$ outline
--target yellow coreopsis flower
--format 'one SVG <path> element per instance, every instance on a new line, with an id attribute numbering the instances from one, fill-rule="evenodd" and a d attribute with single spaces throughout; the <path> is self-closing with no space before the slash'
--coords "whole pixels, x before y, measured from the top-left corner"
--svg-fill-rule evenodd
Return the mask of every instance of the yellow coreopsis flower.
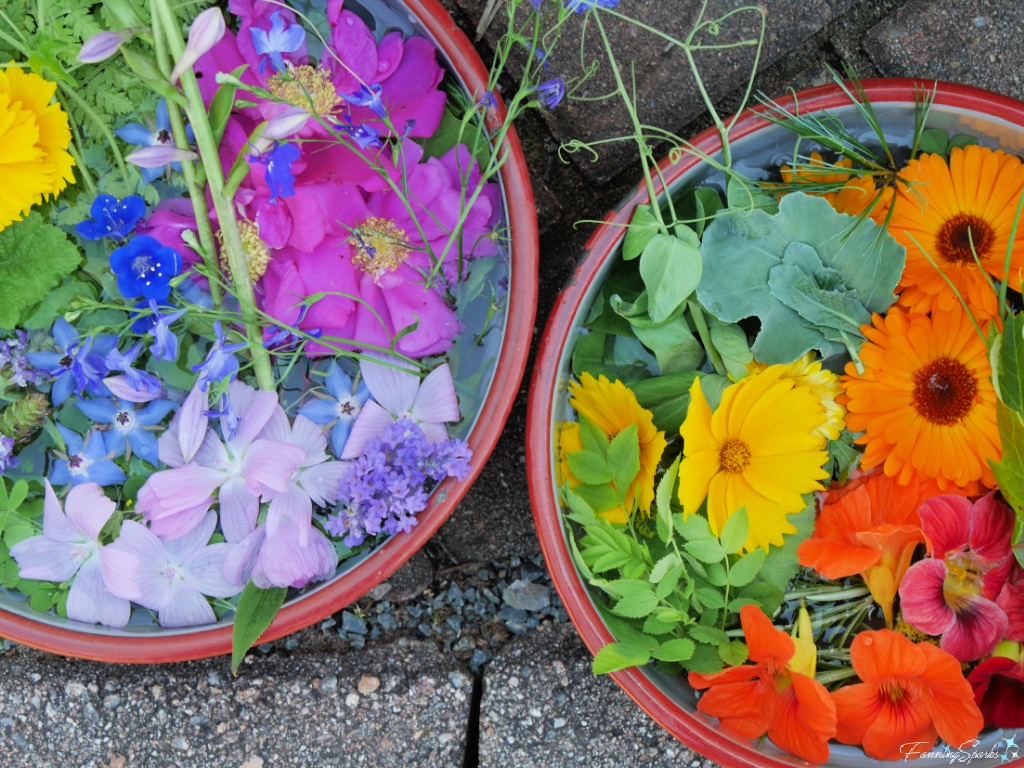
<path id="1" fill-rule="evenodd" d="M 783 367 L 782 378 L 794 380 L 799 386 L 808 387 L 819 400 L 825 410 L 822 424 L 813 431 L 816 435 L 832 440 L 838 440 L 845 425 L 844 420 L 847 410 L 836 402 L 836 397 L 843 394 L 839 376 L 823 368 L 820 361 L 813 360 L 813 352 L 808 352 L 795 362 Z M 768 365 L 754 361 L 747 365 L 748 376 L 767 369 Z"/>
<path id="2" fill-rule="evenodd" d="M 56 195 L 74 180 L 72 169 L 74 162 L 67 149 L 72 139 L 68 119 L 58 102 L 51 103 L 57 85 L 16 67 L 0 68 L 0 230 L 19 220 L 35 205 L 51 195 Z"/>
<path id="3" fill-rule="evenodd" d="M 627 492 L 624 509 L 621 505 L 599 513 L 611 522 L 626 523 L 635 503 L 644 514 L 649 513 L 654 497 L 654 483 L 655 473 L 667 443 L 663 433 L 654 426 L 652 413 L 640 406 L 634 393 L 620 381 L 610 382 L 604 375 L 596 379 L 588 373 L 583 373 L 578 384 L 570 383 L 572 395 L 570 402 L 579 414 L 587 419 L 611 439 L 632 425 L 636 425 L 639 442 L 640 470 Z M 560 431 L 560 478 L 574 487 L 578 482 L 571 472 L 566 458 L 568 454 L 582 449 L 578 423 L 564 422 Z"/>
<path id="4" fill-rule="evenodd" d="M 723 393 L 720 405 L 713 414 L 697 378 L 690 390 L 691 402 L 680 432 L 684 440 L 684 458 L 679 467 L 679 499 L 685 516 L 696 513 L 706 498 L 708 519 L 712 530 L 718 535 L 729 517 L 741 508 L 746 508 L 751 526 L 745 549 L 783 545 L 783 534 L 797 532 L 786 516 L 804 509 L 802 494 L 824 489 L 819 481 L 829 476 L 822 466 L 828 457 L 815 430 L 823 423 L 824 409 L 818 397 L 807 387 L 797 385 L 794 379 L 783 377 L 787 366 L 775 365 L 728 387 Z"/>

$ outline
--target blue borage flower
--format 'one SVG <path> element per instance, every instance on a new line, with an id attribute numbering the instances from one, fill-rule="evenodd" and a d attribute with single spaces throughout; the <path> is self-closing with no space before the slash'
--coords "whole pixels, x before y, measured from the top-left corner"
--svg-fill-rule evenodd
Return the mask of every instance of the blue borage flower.
<path id="1" fill-rule="evenodd" d="M 106 448 L 119 454 L 126 452 L 129 459 L 132 451 L 155 466 L 158 461 L 158 443 L 155 433 L 146 427 L 156 427 L 174 406 L 171 401 L 164 399 L 155 399 L 137 410 L 135 404 L 119 399 L 92 399 L 75 403 L 76 407 L 93 421 L 99 424 L 111 425 L 111 429 L 105 432 L 104 441 Z"/>
<path id="2" fill-rule="evenodd" d="M 98 396 L 105 396 L 110 394 L 102 380 L 108 371 L 104 358 L 116 344 L 118 337 L 109 335 L 96 338 L 90 336 L 80 342 L 78 331 L 60 316 L 55 322 L 51 332 L 56 347 L 54 351 L 27 352 L 26 356 L 31 364 L 52 377 L 51 401 L 58 407 L 74 391 L 80 398 L 85 391 Z"/>
<path id="3" fill-rule="evenodd" d="M 54 467 L 49 479 L 53 485 L 66 485 L 70 483 L 72 487 L 88 482 L 92 482 L 103 486 L 124 482 L 127 476 L 111 459 L 121 454 L 107 444 L 103 433 L 95 430 L 84 437 L 59 424 L 56 428 L 66 443 L 67 454 L 57 454 L 60 458 L 54 463 Z"/>
<path id="4" fill-rule="evenodd" d="M 166 299 L 170 293 L 170 280 L 178 274 L 182 267 L 182 258 L 174 249 L 164 246 L 154 238 L 148 235 L 141 235 L 134 238 L 126 245 L 114 250 L 110 256 L 110 268 L 117 278 L 118 289 L 125 298 L 133 298 L 142 297 L 159 301 Z"/>
<path id="5" fill-rule="evenodd" d="M 133 332 L 140 334 L 146 333 L 154 336 L 154 342 L 148 350 L 158 359 L 167 362 L 172 362 L 176 360 L 178 355 L 179 341 L 177 336 L 170 330 L 170 326 L 186 314 L 186 310 L 182 309 L 166 314 L 161 314 L 159 309 L 177 309 L 169 304 L 159 304 L 154 300 L 145 300 L 138 303 L 131 315 L 134 321 L 131 327 Z M 143 315 L 137 310 L 150 309 L 152 314 Z"/>
<path id="6" fill-rule="evenodd" d="M 293 53 L 301 48 L 306 39 L 306 32 L 300 24 L 289 25 L 286 29 L 280 11 L 276 11 L 271 16 L 272 26 L 270 32 L 254 27 L 249 29 L 253 44 L 256 53 L 262 56 L 258 69 L 260 73 L 264 73 L 268 58 L 276 72 L 280 72 L 287 69 L 282 54 L 287 53 Z"/>
<path id="7" fill-rule="evenodd" d="M 340 94 L 345 101 L 353 105 L 368 108 L 381 119 L 385 119 L 387 115 L 386 110 L 381 99 L 382 87 L 380 83 L 374 83 L 367 87 L 364 83 L 356 92 L 349 94 Z"/>
<path id="8" fill-rule="evenodd" d="M 156 376 L 136 369 L 132 367 L 142 348 L 141 340 L 126 352 L 122 353 L 115 348 L 108 353 L 104 361 L 110 372 L 121 371 L 124 375 L 124 383 L 136 392 L 141 392 L 156 395 L 163 391 L 163 386 Z M 133 402 L 138 401 L 132 397 Z"/>
<path id="9" fill-rule="evenodd" d="M 90 208 L 91 219 L 78 223 L 75 228 L 78 235 L 88 240 L 97 240 L 107 237 L 117 240 L 123 240 L 131 233 L 139 219 L 145 215 L 146 207 L 142 197 L 133 195 L 120 200 L 111 195 L 101 194 L 96 197 Z"/>
<path id="10" fill-rule="evenodd" d="M 174 140 L 166 100 L 161 97 L 156 110 L 156 130 L 148 126 L 138 123 L 127 124 L 115 130 L 115 134 L 127 143 L 144 147 L 166 146 L 174 147 Z M 146 168 L 140 167 L 139 171 L 145 183 L 150 183 L 159 177 L 169 168 L 165 166 L 155 168 Z M 191 126 L 186 126 L 187 139 L 190 144 L 194 142 L 194 135 Z M 175 171 L 181 172 L 182 168 L 180 162 L 172 162 L 169 167 Z"/>
<path id="11" fill-rule="evenodd" d="M 300 409 L 298 413 L 316 424 L 331 428 L 331 446 L 335 456 L 341 456 L 355 420 L 363 406 L 371 396 L 365 382 L 361 381 L 357 387 L 353 387 L 353 383 L 349 376 L 344 373 L 336 364 L 323 380 L 327 395 L 316 392 L 317 398 Z"/>
<path id="12" fill-rule="evenodd" d="M 278 197 L 287 198 L 295 195 L 293 184 L 295 179 L 291 169 L 293 163 L 299 159 L 301 151 L 297 145 L 290 143 L 275 143 L 273 148 L 265 153 L 248 156 L 250 161 L 266 167 L 265 177 L 270 193 L 269 202 L 275 202 Z"/>

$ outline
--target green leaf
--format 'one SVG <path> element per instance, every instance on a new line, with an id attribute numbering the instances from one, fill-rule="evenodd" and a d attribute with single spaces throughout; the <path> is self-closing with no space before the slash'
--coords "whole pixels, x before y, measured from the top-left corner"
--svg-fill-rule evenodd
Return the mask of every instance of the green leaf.
<path id="1" fill-rule="evenodd" d="M 745 507 L 741 507 L 730 515 L 723 527 L 720 538 L 723 547 L 726 553 L 731 554 L 738 552 L 744 545 L 749 537 L 749 518 Z"/>
<path id="2" fill-rule="evenodd" d="M 36 535 L 36 529 L 28 521 L 16 516 L 8 520 L 5 526 L 3 535 L 5 544 L 10 548 L 16 544 L 21 542 Z"/>
<path id="3" fill-rule="evenodd" d="M 700 367 L 705 357 L 705 353 L 700 343 L 694 336 L 682 312 L 683 305 L 680 305 L 678 316 L 658 325 L 648 327 L 634 324 L 633 329 L 636 338 L 653 352 L 657 360 L 659 372 L 664 375 L 687 372 Z"/>
<path id="4" fill-rule="evenodd" d="M 754 209 L 761 212 L 774 215 L 779 209 L 779 202 L 773 195 L 769 194 L 758 185 L 749 183 L 738 175 L 730 175 L 727 185 L 727 199 L 729 207 L 743 211 L 745 216 L 747 211 Z"/>
<path id="5" fill-rule="evenodd" d="M 666 622 L 660 621 L 655 615 L 651 615 L 645 621 L 643 628 L 644 633 L 650 635 L 664 635 L 672 633 L 678 625 L 678 621 Z"/>
<path id="6" fill-rule="evenodd" d="M 945 130 L 937 128 L 933 128 L 922 131 L 918 146 L 920 152 L 923 153 L 945 155 L 948 149 L 949 139 L 947 132 Z"/>
<path id="7" fill-rule="evenodd" d="M 47 294 L 45 298 L 37 305 L 20 326 L 27 330 L 49 330 L 60 313 L 66 311 L 73 299 L 80 296 L 84 296 L 94 300 L 99 298 L 99 292 L 94 284 L 81 282 L 67 276 L 61 285 Z"/>
<path id="8" fill-rule="evenodd" d="M 573 476 L 586 485 L 598 485 L 610 482 L 613 476 L 608 463 L 603 456 L 590 451 L 582 450 L 568 454 L 566 458 Z"/>
<path id="9" fill-rule="evenodd" d="M 1002 447 L 1002 456 L 999 462 L 989 461 L 999 488 L 1006 501 L 1012 506 L 1018 517 L 1024 517 L 1024 421 L 1021 414 L 1005 405 L 1001 399 L 997 399 L 996 408 L 997 421 Z"/>
<path id="10" fill-rule="evenodd" d="M 650 241 L 660 230 L 657 220 L 650 205 L 641 205 L 636 208 L 623 241 L 622 258 L 627 261 L 632 260 L 640 256 L 644 249 Z"/>
<path id="11" fill-rule="evenodd" d="M 621 503 L 617 494 L 608 483 L 600 485 L 589 485 L 583 484 L 575 487 L 574 492 L 588 504 L 595 513 L 605 512 L 617 506 Z"/>
<path id="12" fill-rule="evenodd" d="M 640 272 L 648 292 L 650 317 L 656 323 L 664 322 L 693 292 L 701 280 L 702 268 L 700 241 L 692 231 L 684 230 L 685 240 L 665 234 L 656 234 L 646 246 L 640 258 Z"/>
<path id="13" fill-rule="evenodd" d="M 1024 314 L 1016 314 L 1009 318 L 992 348 L 992 357 L 993 383 L 1000 398 L 1010 408 L 1019 412 L 1024 412 Z"/>
<path id="14" fill-rule="evenodd" d="M 598 675 L 636 666 L 643 666 L 651 659 L 651 649 L 623 642 L 615 642 L 606 645 L 598 651 L 593 660 L 593 674 Z"/>
<path id="15" fill-rule="evenodd" d="M 659 600 L 657 596 L 652 592 L 640 593 L 624 597 L 616 603 L 612 610 L 618 615 L 630 618 L 642 618 L 647 616 L 657 607 Z"/>
<path id="16" fill-rule="evenodd" d="M 771 616 L 780 606 L 783 600 L 784 594 L 783 590 L 771 584 L 758 580 L 741 589 L 737 599 L 747 600 L 760 606 L 767 616 Z"/>
<path id="17" fill-rule="evenodd" d="M 246 586 L 241 594 L 235 616 L 232 637 L 232 674 L 237 674 L 237 670 L 245 654 L 257 641 L 270 625 L 284 601 L 288 590 L 281 588 L 259 589 L 251 582 Z"/>
<path id="18" fill-rule="evenodd" d="M 696 378 L 702 375 L 697 371 L 686 371 L 636 381 L 630 385 L 640 405 L 652 413 L 654 423 L 657 428 L 669 434 L 676 434 L 685 419 L 690 400 L 689 390 Z"/>
<path id="19" fill-rule="evenodd" d="M 756 577 L 764 562 L 766 553 L 764 549 L 757 548 L 741 558 L 730 566 L 728 574 L 728 582 L 731 587 L 741 587 L 747 585 Z"/>
<path id="20" fill-rule="evenodd" d="M 850 471 L 855 463 L 860 458 L 860 453 L 852 445 L 853 436 L 849 431 L 844 429 L 840 435 L 840 440 L 827 440 L 826 448 L 830 461 L 825 465 L 826 469 L 835 480 L 841 484 L 845 484 L 848 480 Z"/>
<path id="21" fill-rule="evenodd" d="M 724 663 L 729 666 L 738 666 L 744 663 L 748 657 L 748 650 L 746 645 L 742 641 L 735 640 L 728 643 L 722 643 L 719 647 L 719 653 Z"/>
<path id="22" fill-rule="evenodd" d="M 674 553 L 669 553 L 660 559 L 655 565 L 650 574 L 650 582 L 656 584 L 662 581 L 671 570 L 682 565 L 680 558 Z"/>
<path id="23" fill-rule="evenodd" d="M 1024 539 L 1024 518 L 1019 517 L 1015 517 L 1012 541 L 1013 548 L 1012 550 L 1019 565 L 1024 567 Z"/>
<path id="24" fill-rule="evenodd" d="M 579 418 L 579 429 L 581 442 L 584 450 L 589 451 L 602 457 L 607 457 L 610 441 L 603 431 L 580 413 Z"/>
<path id="25" fill-rule="evenodd" d="M 712 586 L 723 587 L 727 584 L 728 578 L 726 570 L 722 562 L 717 562 L 708 565 L 706 577 L 708 581 Z"/>
<path id="26" fill-rule="evenodd" d="M 723 394 L 726 388 L 732 384 L 728 378 L 714 374 L 705 374 L 700 377 L 701 389 L 710 408 L 713 411 L 718 408 Z"/>
<path id="27" fill-rule="evenodd" d="M 660 598 L 665 598 L 674 592 L 680 579 L 686 572 L 685 568 L 681 562 L 671 568 L 657 583 L 655 591 L 656 595 Z"/>
<path id="28" fill-rule="evenodd" d="M 705 607 L 713 609 L 719 609 L 725 607 L 725 602 L 722 593 L 714 589 L 706 588 L 698 588 L 695 591 L 698 598 Z"/>
<path id="29" fill-rule="evenodd" d="M 17 587 L 20 580 L 19 575 L 19 568 L 17 562 L 12 559 L 3 563 L 0 569 L 0 585 L 8 589 L 13 589 Z"/>
<path id="30" fill-rule="evenodd" d="M 695 647 L 693 655 L 684 665 L 688 670 L 702 674 L 713 674 L 721 671 L 723 667 L 717 646 L 702 643 L 698 643 Z"/>
<path id="31" fill-rule="evenodd" d="M 729 638 L 726 632 L 716 627 L 697 626 L 689 627 L 689 635 L 696 641 L 716 646 L 729 642 Z"/>
<path id="32" fill-rule="evenodd" d="M 667 543 L 672 535 L 672 517 L 671 504 L 678 475 L 678 468 L 682 457 L 678 455 L 671 465 L 665 470 L 657 485 L 655 499 L 656 521 L 657 534 L 663 543 Z"/>
<path id="33" fill-rule="evenodd" d="M 746 216 L 720 216 L 706 229 L 701 246 L 702 257 L 715 267 L 706 269 L 696 294 L 703 307 L 720 320 L 733 323 L 752 316 L 760 319 L 760 330 L 750 350 L 758 361 L 769 364 L 788 363 L 812 349 L 818 349 L 825 357 L 845 351 L 843 346 L 833 341 L 807 319 L 777 297 L 776 292 L 785 292 L 786 281 L 777 278 L 774 291 L 769 284 L 772 271 L 784 265 L 810 275 L 817 289 L 839 298 L 840 306 L 852 294 L 867 312 L 885 312 L 894 300 L 893 291 L 901 275 L 906 251 L 868 218 L 859 220 L 836 212 L 825 199 L 796 192 L 783 197 L 776 216 L 757 209 Z M 846 315 L 830 307 L 828 312 L 806 297 L 793 299 L 795 288 L 785 295 L 805 312 L 818 310 L 833 318 Z M 815 256 L 817 267 L 808 257 Z"/>
<path id="34" fill-rule="evenodd" d="M 670 640 L 653 650 L 651 655 L 656 659 L 664 661 L 685 661 L 691 658 L 695 649 L 695 644 L 690 640 L 683 638 L 679 638 Z"/>
<path id="35" fill-rule="evenodd" d="M 234 104 L 237 86 L 230 81 L 219 85 L 208 110 L 210 125 L 216 142 L 219 146 L 227 125 Z M 232 71 L 231 76 L 236 79 L 240 78 L 248 65 L 243 65 Z"/>
<path id="36" fill-rule="evenodd" d="M 788 515 L 786 520 L 797 528 L 796 533 L 784 534 L 784 543 L 782 547 L 771 546 L 759 574 L 759 579 L 775 586 L 779 590 L 785 593 L 788 582 L 796 575 L 799 567 L 796 551 L 800 544 L 813 533 L 815 514 L 815 503 L 813 495 L 808 494 L 803 497 L 808 506 L 800 512 Z"/>
<path id="37" fill-rule="evenodd" d="M 750 351 L 746 334 L 739 325 L 716 323 L 709 328 L 711 342 L 720 355 L 728 373 L 732 378 L 738 380 L 746 375 L 746 365 L 754 360 L 753 355 Z"/>
<path id="38" fill-rule="evenodd" d="M 978 139 L 974 136 L 963 134 L 952 137 L 949 143 L 949 149 L 958 148 L 963 148 L 969 146 L 978 144 Z"/>
<path id="39" fill-rule="evenodd" d="M 726 554 L 720 543 L 716 541 L 713 542 L 698 540 L 684 542 L 685 550 L 703 563 L 711 564 L 720 562 L 725 558 Z"/>
<path id="40" fill-rule="evenodd" d="M 673 517 L 674 524 L 677 531 L 684 539 L 708 542 L 718 544 L 718 538 L 711 530 L 708 520 L 703 516 L 696 514 L 691 514 L 684 519 L 682 514 L 676 513 Z"/>
<path id="41" fill-rule="evenodd" d="M 71 273 L 82 262 L 82 256 L 63 231 L 48 222 L 36 211 L 32 211 L 21 221 L 12 223 L 0 232 L 0 328 L 13 328 L 20 325 L 29 310 L 46 298 L 50 291 L 60 284 L 64 276 Z"/>
<path id="42" fill-rule="evenodd" d="M 632 424 L 623 430 L 611 441 L 608 451 L 606 466 L 611 470 L 612 480 L 619 493 L 620 498 L 624 499 L 630 485 L 635 479 L 640 470 L 640 458 L 638 433 L 636 424 Z"/>

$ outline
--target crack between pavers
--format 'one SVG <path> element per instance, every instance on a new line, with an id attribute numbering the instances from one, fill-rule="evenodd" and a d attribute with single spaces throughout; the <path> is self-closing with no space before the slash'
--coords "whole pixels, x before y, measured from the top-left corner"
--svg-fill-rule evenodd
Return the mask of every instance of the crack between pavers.
<path id="1" fill-rule="evenodd" d="M 487 665 L 481 665 L 480 669 L 475 673 L 468 720 L 463 764 L 463 768 L 479 768 L 480 717 L 480 713 L 484 684 L 484 671 Z"/>

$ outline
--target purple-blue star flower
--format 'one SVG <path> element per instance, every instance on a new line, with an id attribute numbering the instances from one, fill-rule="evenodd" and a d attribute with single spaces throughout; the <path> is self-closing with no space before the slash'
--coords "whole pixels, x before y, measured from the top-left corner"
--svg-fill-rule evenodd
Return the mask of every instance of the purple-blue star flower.
<path id="1" fill-rule="evenodd" d="M 220 422 L 222 435 L 225 440 L 232 440 L 236 435 L 241 416 L 234 408 L 228 393 L 224 392 L 221 397 L 218 409 L 203 410 L 203 415 L 209 418 L 219 418 Z"/>
<path id="2" fill-rule="evenodd" d="M 144 147 L 161 146 L 174 146 L 174 142 L 166 99 L 161 98 L 158 104 L 156 112 L 156 129 L 139 123 L 128 124 L 113 131 L 116 135 L 127 143 Z M 167 170 L 168 166 L 154 168 L 138 168 L 145 183 L 150 183 L 161 175 Z M 190 144 L 194 142 L 194 136 L 192 126 L 186 126 L 187 139 Z M 180 162 L 170 163 L 170 168 L 178 172 L 182 170 Z"/>
<path id="3" fill-rule="evenodd" d="M 178 274 L 182 267 L 182 258 L 174 249 L 164 246 L 154 238 L 148 235 L 141 235 L 134 238 L 126 245 L 114 250 L 110 256 L 110 268 L 117 278 L 118 289 L 125 298 L 142 297 L 159 301 L 166 299 L 170 292 L 170 280 Z"/>
<path id="4" fill-rule="evenodd" d="M 497 109 L 498 105 L 495 93 L 492 91 L 487 91 L 481 98 L 478 103 L 477 106 L 484 109 Z"/>
<path id="5" fill-rule="evenodd" d="M 110 371 L 120 371 L 124 373 L 125 383 L 137 392 L 144 392 L 152 394 L 159 394 L 163 389 L 163 385 L 157 377 L 149 373 L 135 369 L 132 366 L 141 351 L 143 341 L 139 341 L 133 347 L 123 354 L 115 348 L 108 353 L 105 358 L 105 363 Z"/>
<path id="6" fill-rule="evenodd" d="M 363 380 L 354 389 L 352 381 L 336 364 L 325 378 L 324 383 L 329 397 L 321 394 L 311 402 L 300 409 L 298 414 L 321 426 L 331 425 L 331 446 L 335 456 L 341 456 L 355 420 L 371 393 Z"/>
<path id="7" fill-rule="evenodd" d="M 347 133 L 352 140 L 362 149 L 366 149 L 371 146 L 379 148 L 383 146 L 380 136 L 380 131 L 366 124 L 358 126 L 353 126 L 350 119 L 347 115 L 341 116 L 347 125 L 336 125 L 337 130 Z"/>
<path id="8" fill-rule="evenodd" d="M 165 314 L 160 313 L 160 308 L 175 309 L 171 304 L 158 304 L 156 300 L 139 301 L 135 308 L 137 310 L 148 307 L 153 313 L 148 315 L 142 315 L 138 312 L 133 312 L 132 316 L 137 318 L 131 326 L 133 332 L 141 334 L 146 333 L 152 335 L 155 339 L 149 350 L 157 359 L 167 362 L 172 362 L 176 360 L 178 355 L 179 343 L 178 337 L 170 330 L 170 326 L 187 313 L 184 309 Z"/>
<path id="9" fill-rule="evenodd" d="M 117 343 L 117 336 L 102 336 L 96 339 L 91 336 L 80 342 L 78 331 L 60 316 L 55 322 L 51 332 L 55 341 L 56 351 L 27 352 L 26 356 L 33 366 L 53 377 L 51 395 L 54 406 L 59 406 L 74 391 L 80 398 L 85 390 L 96 396 L 105 396 L 110 394 L 102 380 L 108 370 L 103 359 Z"/>
<path id="10" fill-rule="evenodd" d="M 20 464 L 20 460 L 17 456 L 13 456 L 14 440 L 1 434 L 0 435 L 0 476 L 3 476 L 6 470 L 15 468 Z"/>
<path id="11" fill-rule="evenodd" d="M 58 423 L 57 429 L 65 441 L 67 448 L 67 459 L 58 459 L 55 463 L 50 479 L 51 484 L 76 486 L 86 482 L 93 482 L 101 486 L 124 482 L 126 478 L 125 474 L 111 459 L 120 454 L 106 444 L 103 432 L 93 431 L 84 438 Z"/>
<path id="12" fill-rule="evenodd" d="M 220 321 L 215 321 L 214 326 L 217 338 L 211 347 L 204 362 L 192 367 L 192 371 L 200 374 L 196 384 L 205 392 L 210 381 L 233 381 L 237 374 L 239 365 L 234 353 L 247 347 L 247 343 L 226 344 L 226 333 L 223 329 Z"/>
<path id="13" fill-rule="evenodd" d="M 552 109 L 558 105 L 564 96 L 565 90 L 565 83 L 563 79 L 559 77 L 547 81 L 537 86 L 534 90 L 540 97 L 546 108 Z"/>
<path id="14" fill-rule="evenodd" d="M 259 66 L 259 73 L 264 73 L 268 57 L 276 72 L 281 72 L 287 68 L 281 54 L 295 52 L 302 46 L 306 38 L 306 33 L 302 26 L 298 24 L 291 25 L 286 28 L 280 12 L 276 11 L 271 16 L 272 26 L 269 32 L 252 26 L 249 31 L 251 35 L 255 52 L 262 56 Z"/>
<path id="15" fill-rule="evenodd" d="M 271 150 L 260 155 L 249 155 L 250 161 L 266 166 L 265 179 L 270 191 L 270 202 L 275 202 L 278 197 L 287 198 L 295 195 L 293 186 L 295 178 L 291 170 L 292 164 L 299 159 L 301 152 L 297 145 L 290 143 L 275 143 Z"/>
<path id="16" fill-rule="evenodd" d="M 369 108 L 375 114 L 382 119 L 386 119 L 387 113 L 381 98 L 382 87 L 379 83 L 375 83 L 368 86 L 362 84 L 356 92 L 349 94 L 340 94 L 343 99 L 352 105 Z"/>
<path id="17" fill-rule="evenodd" d="M 576 13 L 583 13 L 595 7 L 615 8 L 618 4 L 619 0 L 566 0 L 565 4 L 565 8 Z"/>
<path id="18" fill-rule="evenodd" d="M 145 215 L 146 207 L 142 197 L 133 195 L 120 200 L 108 194 L 101 194 L 96 197 L 90 208 L 91 219 L 76 224 L 76 232 L 82 237 L 89 240 L 97 240 L 107 237 L 117 240 L 123 240 L 131 233 L 139 219 Z"/>
<path id="19" fill-rule="evenodd" d="M 158 461 L 158 442 L 154 431 L 145 429 L 159 424 L 174 406 L 171 401 L 163 399 L 153 400 L 137 410 L 135 404 L 119 399 L 115 402 L 111 399 L 91 399 L 76 403 L 76 407 L 96 423 L 113 425 L 111 429 L 104 433 L 104 443 L 106 448 L 119 454 L 125 452 L 127 446 L 129 459 L 132 451 L 155 466 Z"/>

